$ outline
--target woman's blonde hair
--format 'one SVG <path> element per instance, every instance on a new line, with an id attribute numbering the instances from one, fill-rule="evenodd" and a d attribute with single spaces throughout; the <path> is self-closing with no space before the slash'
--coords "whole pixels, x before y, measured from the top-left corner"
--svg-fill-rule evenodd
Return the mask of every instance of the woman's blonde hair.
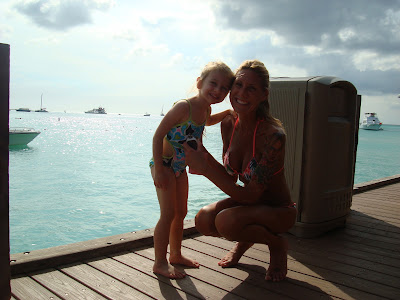
<path id="1" fill-rule="evenodd" d="M 258 60 L 246 60 L 241 64 L 237 70 L 235 75 L 244 70 L 251 70 L 257 74 L 260 79 L 261 83 L 261 88 L 264 90 L 270 90 L 270 79 L 268 70 L 262 62 Z M 280 127 L 283 127 L 282 122 L 271 115 L 270 111 L 269 94 L 267 99 L 260 103 L 256 113 L 257 115 L 257 119 L 263 119 L 271 123 Z"/>

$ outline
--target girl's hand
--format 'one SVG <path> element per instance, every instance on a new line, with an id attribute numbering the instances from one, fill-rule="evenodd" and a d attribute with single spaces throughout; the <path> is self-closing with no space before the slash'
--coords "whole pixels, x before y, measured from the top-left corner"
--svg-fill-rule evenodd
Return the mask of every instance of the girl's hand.
<path id="1" fill-rule="evenodd" d="M 161 169 L 154 169 L 154 186 L 160 189 L 166 190 L 169 184 L 169 178 L 170 174 L 168 174 L 168 169 L 164 167 L 159 168 Z"/>
<path id="2" fill-rule="evenodd" d="M 236 112 L 234 110 L 230 109 L 229 111 L 230 115 L 234 117 L 236 119 L 238 116 Z"/>
<path id="3" fill-rule="evenodd" d="M 186 163 L 189 167 L 189 173 L 194 174 L 201 175 L 205 175 L 205 173 L 207 169 L 207 162 L 208 152 L 205 148 L 201 142 L 201 141 L 197 140 L 197 150 L 194 149 L 185 142 L 183 146 L 185 153 L 185 157 Z"/>

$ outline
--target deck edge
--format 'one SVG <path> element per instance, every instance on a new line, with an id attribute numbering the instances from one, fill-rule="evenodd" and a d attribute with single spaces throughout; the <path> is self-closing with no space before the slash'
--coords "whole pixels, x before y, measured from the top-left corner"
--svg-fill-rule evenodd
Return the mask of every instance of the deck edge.
<path id="1" fill-rule="evenodd" d="M 396 183 L 400 182 L 400 174 L 390 176 L 379 179 L 373 180 L 366 182 L 358 184 L 355 184 L 353 188 L 353 195 L 361 193 L 385 186 Z"/>
<path id="2" fill-rule="evenodd" d="M 17 275 L 56 267 L 56 266 L 69 264 L 89 259 L 96 257 L 110 255 L 131 249 L 145 247 L 153 244 L 153 240 L 154 228 L 142 230 L 90 240 L 43 249 L 35 250 L 28 252 L 13 254 L 10 255 L 10 262 L 11 274 L 14 278 Z M 184 221 L 184 230 L 183 235 L 188 236 L 198 233 L 194 225 L 194 219 Z"/>

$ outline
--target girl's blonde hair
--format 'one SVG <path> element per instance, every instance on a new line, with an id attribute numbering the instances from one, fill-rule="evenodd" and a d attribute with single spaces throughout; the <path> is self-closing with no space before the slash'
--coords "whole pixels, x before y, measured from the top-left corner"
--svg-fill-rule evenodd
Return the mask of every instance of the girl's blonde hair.
<path id="1" fill-rule="evenodd" d="M 212 61 L 205 65 L 205 67 L 203 68 L 199 77 L 200 80 L 204 80 L 211 72 L 216 71 L 220 71 L 224 72 L 227 76 L 231 78 L 231 83 L 230 81 L 229 89 L 231 88 L 235 78 L 235 75 L 231 69 L 224 63 L 220 61 Z M 196 83 L 194 83 L 188 92 L 188 97 L 187 95 L 188 99 L 190 94 L 191 95 L 197 92 Z"/>
<path id="2" fill-rule="evenodd" d="M 251 70 L 257 74 L 260 79 L 261 83 L 261 88 L 264 90 L 270 90 L 270 79 L 268 70 L 262 62 L 258 60 L 246 60 L 241 64 L 237 70 L 235 75 L 244 70 Z M 269 95 L 266 100 L 260 103 L 256 113 L 257 115 L 257 119 L 264 119 L 269 122 L 273 124 L 283 128 L 282 122 L 271 115 L 270 110 Z"/>
<path id="3" fill-rule="evenodd" d="M 200 75 L 200 79 L 203 80 L 212 72 L 215 71 L 221 71 L 225 73 L 226 73 L 227 76 L 231 78 L 231 84 L 232 84 L 235 78 L 235 75 L 231 69 L 224 63 L 220 61 L 212 61 L 214 62 L 209 62 L 203 69 Z M 231 85 L 228 87 L 231 88 Z"/>

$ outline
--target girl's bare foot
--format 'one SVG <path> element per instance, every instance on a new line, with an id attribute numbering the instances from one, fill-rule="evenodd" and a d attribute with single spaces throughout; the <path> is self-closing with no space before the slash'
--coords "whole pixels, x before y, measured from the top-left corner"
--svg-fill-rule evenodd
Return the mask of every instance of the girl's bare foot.
<path id="1" fill-rule="evenodd" d="M 164 276 L 168 278 L 175 279 L 180 279 L 185 277 L 186 275 L 185 273 L 180 271 L 176 268 L 170 264 L 166 261 L 165 261 L 161 263 L 155 263 L 153 266 L 153 271 L 156 275 L 157 274 Z"/>
<path id="2" fill-rule="evenodd" d="M 218 265 L 224 268 L 233 266 L 237 264 L 242 256 L 253 244 L 253 243 L 238 242 L 235 245 L 218 263 Z"/>
<path id="3" fill-rule="evenodd" d="M 199 268 L 200 264 L 196 261 L 188 258 L 181 255 L 174 256 L 170 255 L 169 260 L 170 263 L 173 264 L 178 264 L 190 267 Z"/>
<path id="4" fill-rule="evenodd" d="M 270 253 L 270 264 L 268 270 L 267 270 L 265 279 L 268 281 L 278 282 L 286 278 L 287 270 L 287 259 L 288 243 L 286 239 L 280 236 L 277 243 L 273 246 L 269 245 Z"/>

